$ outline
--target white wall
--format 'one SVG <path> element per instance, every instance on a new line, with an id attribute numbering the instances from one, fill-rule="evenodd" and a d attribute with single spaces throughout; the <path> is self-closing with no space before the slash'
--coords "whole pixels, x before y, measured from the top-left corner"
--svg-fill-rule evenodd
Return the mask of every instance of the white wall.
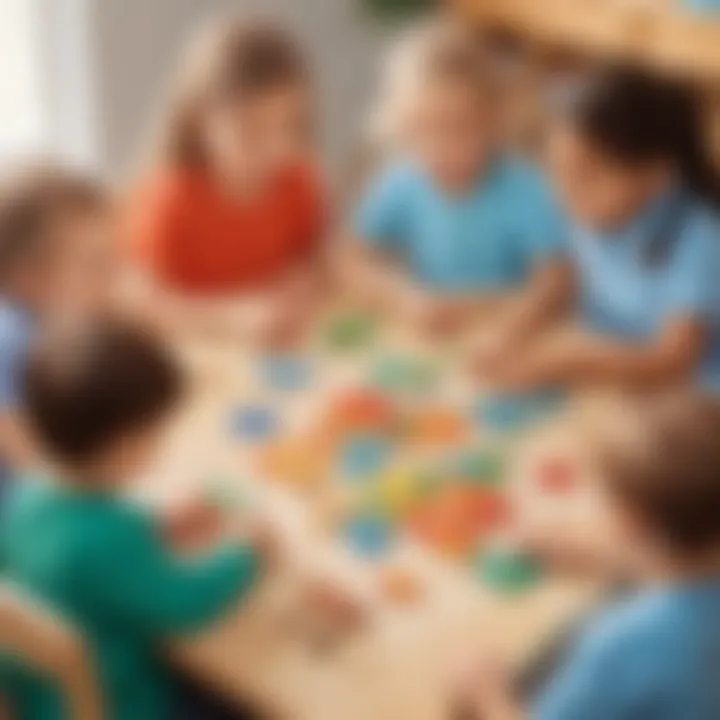
<path id="1" fill-rule="evenodd" d="M 378 59 L 383 42 L 379 28 L 359 11 L 360 0 L 94 0 L 93 35 L 93 52 L 96 58 L 95 80 L 99 93 L 100 126 L 99 143 L 100 162 L 113 174 L 121 174 L 132 168 L 157 109 L 158 95 L 166 85 L 181 46 L 194 26 L 210 13 L 237 10 L 260 11 L 286 21 L 304 41 L 317 68 L 322 101 L 323 143 L 329 167 L 340 167 L 351 145 L 373 87 Z"/>

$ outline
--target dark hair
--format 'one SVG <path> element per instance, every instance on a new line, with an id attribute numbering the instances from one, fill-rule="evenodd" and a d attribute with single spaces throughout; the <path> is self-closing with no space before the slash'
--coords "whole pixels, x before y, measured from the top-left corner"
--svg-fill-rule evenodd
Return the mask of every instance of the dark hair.
<path id="1" fill-rule="evenodd" d="M 42 252 L 45 246 L 52 241 L 54 223 L 65 215 L 76 212 L 91 212 L 104 206 L 107 200 L 104 190 L 97 182 L 81 174 L 55 166 L 44 165 L 25 168 L 5 178 L 0 189 L 0 287 L 4 284 L 18 265 Z"/>
<path id="2" fill-rule="evenodd" d="M 185 59 L 161 134 L 160 147 L 161 160 L 172 164 L 189 165 L 204 164 L 204 154 L 200 137 L 199 122 L 201 114 L 208 104 L 238 99 L 250 99 L 284 86 L 307 82 L 309 77 L 306 61 L 294 37 L 277 24 L 268 21 L 233 18 L 222 18 L 220 22 L 213 24 L 191 49 Z"/>
<path id="3" fill-rule="evenodd" d="M 180 371 L 168 349 L 146 331 L 115 321 L 106 321 L 56 330 L 42 338 L 31 351 L 26 367 L 24 395 L 26 413 L 31 427 L 42 444 L 55 459 L 72 464 L 82 463 L 107 447 L 124 433 L 158 421 L 171 409 L 180 396 L 182 383 Z"/>
<path id="4" fill-rule="evenodd" d="M 626 418 L 614 417 L 596 440 L 601 469 L 609 490 L 627 509 L 639 516 L 668 548 L 679 556 L 689 556 L 707 551 L 720 541 L 720 401 L 707 395 L 688 391 L 644 398 L 626 409 Z"/>
<path id="5" fill-rule="evenodd" d="M 669 79 L 639 68 L 623 67 L 606 67 L 591 72 L 579 82 L 576 92 L 572 94 L 567 109 L 570 119 L 584 135 L 615 159 L 630 166 L 638 166 L 657 161 L 669 161 L 676 166 L 684 184 L 701 198 L 715 205 L 720 205 L 720 177 L 710 157 L 701 99 L 695 88 L 681 81 Z"/>

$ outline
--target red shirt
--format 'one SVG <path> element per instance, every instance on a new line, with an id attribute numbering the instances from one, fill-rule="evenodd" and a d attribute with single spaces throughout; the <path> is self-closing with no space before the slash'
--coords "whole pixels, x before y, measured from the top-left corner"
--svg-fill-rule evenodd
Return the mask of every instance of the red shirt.
<path id="1" fill-rule="evenodd" d="M 131 232 L 134 252 L 162 284 L 178 290 L 196 292 L 232 292 L 273 280 L 295 263 L 312 254 L 322 234 L 325 204 L 316 177 L 306 168 L 293 167 L 283 172 L 258 197 L 236 198 L 226 196 L 215 182 L 201 171 L 177 170 L 158 176 L 131 210 Z"/>

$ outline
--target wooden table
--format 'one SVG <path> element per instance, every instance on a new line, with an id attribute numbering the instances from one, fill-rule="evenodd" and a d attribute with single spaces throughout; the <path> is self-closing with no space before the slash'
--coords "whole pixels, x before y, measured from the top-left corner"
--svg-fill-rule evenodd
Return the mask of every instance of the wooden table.
<path id="1" fill-rule="evenodd" d="M 440 720 L 447 718 L 454 674 L 486 643 L 496 643 L 515 665 L 526 661 L 568 617 L 596 597 L 597 587 L 558 579 L 545 582 L 526 594 L 511 598 L 497 596 L 483 589 L 467 568 L 454 565 L 410 544 L 398 550 L 398 560 L 417 572 L 427 592 L 417 604 L 396 608 L 384 602 L 377 590 L 373 569 L 349 554 L 318 527 L 317 498 L 294 497 L 290 492 L 251 481 L 257 504 L 278 517 L 292 549 L 292 562 L 269 577 L 247 603 L 207 632 L 173 647 L 174 655 L 186 668 L 230 697 L 249 698 L 276 717 L 298 720 Z M 247 451 L 224 428 L 230 408 L 256 394 L 251 358 L 239 348 L 191 344 L 184 348 L 194 379 L 191 401 L 179 419 L 162 463 L 157 491 L 175 490 L 213 475 L 253 478 Z M 366 601 L 373 610 L 370 626 L 328 652 L 322 652 L 288 623 L 297 605 L 297 593 L 309 577 L 330 577 Z M 305 424 L 325 401 L 331 389 L 351 382 L 367 359 L 339 362 L 319 356 L 315 372 L 322 381 L 282 402 L 290 425 Z M 452 397 L 467 398 L 468 386 L 451 378 L 447 391 Z M 565 432 L 553 436 L 566 443 Z"/>

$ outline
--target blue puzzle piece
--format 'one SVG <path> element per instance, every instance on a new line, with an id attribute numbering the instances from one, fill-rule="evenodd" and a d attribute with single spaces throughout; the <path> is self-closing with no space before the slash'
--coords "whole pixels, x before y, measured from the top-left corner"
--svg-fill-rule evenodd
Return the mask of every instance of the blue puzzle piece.
<path id="1" fill-rule="evenodd" d="M 287 391 L 296 391 L 304 388 L 309 384 L 311 377 L 311 369 L 309 361 L 300 357 L 288 355 L 272 355 L 264 357 L 260 362 L 259 372 L 264 383 L 275 389 Z"/>
<path id="2" fill-rule="evenodd" d="M 387 439 L 371 435 L 352 437 L 341 450 L 340 461 L 341 472 L 346 477 L 352 479 L 363 479 L 377 474 L 385 464 L 391 452 L 391 446 Z"/>
<path id="3" fill-rule="evenodd" d="M 236 436 L 251 440 L 264 440 L 278 433 L 279 426 L 278 419 L 271 408 L 261 405 L 244 405 L 234 409 L 230 418 L 232 432 Z"/>
<path id="4" fill-rule="evenodd" d="M 511 431 L 522 427 L 530 422 L 536 421 L 555 411 L 564 400 L 565 392 L 557 388 L 545 388 L 531 393 L 505 394 L 500 394 L 483 397 L 479 400 L 473 413 L 478 422 L 498 431 Z"/>
<path id="5" fill-rule="evenodd" d="M 348 521 L 345 526 L 345 536 L 347 543 L 353 552 L 363 557 L 370 558 L 378 558 L 385 554 L 391 546 L 394 539 L 394 528 L 388 520 L 380 515 L 369 514 L 356 516 Z"/>

